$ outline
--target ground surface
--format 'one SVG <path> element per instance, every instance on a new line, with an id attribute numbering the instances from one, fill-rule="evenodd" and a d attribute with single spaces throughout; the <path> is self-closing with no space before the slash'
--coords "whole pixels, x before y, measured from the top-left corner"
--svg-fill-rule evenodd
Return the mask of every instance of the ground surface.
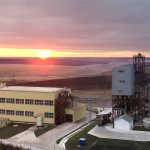
<path id="1" fill-rule="evenodd" d="M 60 125 L 53 129 L 40 136 L 36 138 L 37 137 L 33 134 L 34 132 L 30 130 L 28 130 L 13 137 L 9 139 L 10 141 L 15 142 L 22 144 L 30 145 L 34 146 L 41 147 L 45 148 L 49 150 L 59 150 L 59 149 L 56 144 L 56 141 L 72 131 L 73 131 L 83 125 L 89 121 L 89 112 L 87 112 L 87 117 L 84 119 L 76 123 L 65 123 L 61 125 Z M 95 114 L 92 114 L 93 118 L 95 117 Z"/>
<path id="2" fill-rule="evenodd" d="M 147 129 L 142 126 L 134 126 L 133 130 L 142 131 L 146 131 L 150 132 L 150 129 Z"/>
<path id="3" fill-rule="evenodd" d="M 84 90 L 72 90 L 72 94 L 80 97 L 88 97 L 86 98 L 91 97 L 96 97 L 107 98 L 111 98 L 112 95 L 111 90 L 103 89 L 86 89 Z"/>
<path id="4" fill-rule="evenodd" d="M 102 126 L 97 126 L 93 128 L 93 129 L 89 131 L 89 135 L 90 134 L 97 137 L 101 138 L 114 139 L 128 140 L 135 141 L 150 141 L 150 132 L 142 131 L 138 131 L 128 130 L 130 131 L 126 130 L 128 131 L 125 130 L 115 129 L 111 126 L 113 125 L 106 125 L 108 126 L 100 127 Z"/>
<path id="5" fill-rule="evenodd" d="M 72 94 L 75 96 L 89 98 L 95 97 L 99 97 L 101 99 L 93 100 L 92 103 L 92 107 L 94 111 L 96 111 L 98 107 L 112 107 L 112 99 L 111 101 L 112 97 L 111 99 L 112 95 L 111 90 L 103 89 L 87 89 L 83 90 L 72 90 Z M 89 101 L 85 99 L 82 100 L 82 99 L 79 101 L 87 104 L 88 107 L 89 105 Z"/>
<path id="6" fill-rule="evenodd" d="M 72 137 L 67 141 L 66 146 L 67 150 L 149 150 L 150 144 L 150 142 L 146 142 L 132 141 L 116 139 L 109 139 L 99 138 L 95 136 L 88 134 L 88 132 L 95 126 L 93 123 L 92 125 L 88 127 L 84 130 Z M 82 147 L 78 147 L 79 143 L 79 138 L 86 138 L 86 146 Z M 100 130 L 99 134 L 101 135 L 102 130 Z M 123 134 L 120 134 L 120 138 L 122 135 Z M 110 134 L 112 134 L 111 131 Z"/>
<path id="7" fill-rule="evenodd" d="M 8 146 L 0 144 L 0 150 L 22 150 L 24 149 L 14 147 L 7 145 Z"/>
<path id="8" fill-rule="evenodd" d="M 36 129 L 34 132 L 36 137 L 37 137 L 47 132 L 55 127 L 56 126 L 48 125 L 46 126 L 45 126 L 42 128 Z"/>
<path id="9" fill-rule="evenodd" d="M 15 124 L 12 123 L 7 126 L 3 128 L 0 128 L 0 138 L 5 139 L 13 136 L 22 132 L 26 130 L 32 126 L 34 125 L 28 124 L 22 124 L 18 123 L 20 124 L 17 123 L 18 126 L 16 127 L 12 126 Z"/>
<path id="10" fill-rule="evenodd" d="M 93 128 L 96 124 L 94 122 L 93 124 L 87 127 L 82 131 L 78 133 L 69 139 L 66 144 L 66 149 L 69 150 L 79 150 L 80 149 L 85 150 L 89 149 L 89 148 L 95 140 L 96 138 L 93 136 L 89 136 L 87 133 L 89 130 Z M 79 138 L 86 138 L 86 143 L 87 143 L 85 147 L 81 148 L 77 147 L 79 143 L 79 141 L 78 143 Z"/>

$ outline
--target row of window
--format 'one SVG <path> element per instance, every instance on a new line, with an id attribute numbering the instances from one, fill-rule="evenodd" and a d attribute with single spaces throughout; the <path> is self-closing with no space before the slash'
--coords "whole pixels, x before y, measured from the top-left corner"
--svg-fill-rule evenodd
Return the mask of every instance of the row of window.
<path id="1" fill-rule="evenodd" d="M 54 116 L 54 114 L 49 112 L 45 112 L 44 115 L 45 118 L 53 118 Z"/>
<path id="2" fill-rule="evenodd" d="M 10 110 L 0 109 L 0 114 L 6 115 L 10 115 L 23 116 L 33 117 L 34 115 L 35 114 L 31 111 L 20 111 Z M 45 112 L 44 115 L 45 118 L 53 118 L 54 116 L 54 114 L 50 112 Z"/>
<path id="3" fill-rule="evenodd" d="M 118 73 L 125 73 L 125 70 L 118 70 Z"/>
<path id="4" fill-rule="evenodd" d="M 124 93 L 124 91 L 122 90 L 118 90 L 118 93 Z"/>
<path id="5" fill-rule="evenodd" d="M 118 83 L 125 83 L 125 80 L 118 80 Z"/>
<path id="6" fill-rule="evenodd" d="M 3 114 L 9 115 L 13 115 L 22 116 L 26 116 L 33 117 L 34 113 L 31 111 L 24 111 L 26 112 L 22 111 L 18 111 L 10 110 L 0 109 L 0 114 L 1 114 L 5 115 Z"/>
<path id="7" fill-rule="evenodd" d="M 46 105 L 53 106 L 54 105 L 52 100 L 39 100 L 27 99 L 23 100 L 25 99 L 16 99 L 16 100 L 13 98 L 5 98 L 7 99 L 3 98 L 0 98 L 0 103 L 10 103 L 23 104 L 38 105 Z"/>

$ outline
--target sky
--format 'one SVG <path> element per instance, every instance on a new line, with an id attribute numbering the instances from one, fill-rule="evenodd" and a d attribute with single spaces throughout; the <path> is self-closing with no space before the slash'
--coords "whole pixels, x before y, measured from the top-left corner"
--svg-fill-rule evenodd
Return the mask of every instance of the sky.
<path id="1" fill-rule="evenodd" d="M 46 50 L 50 51 L 52 57 L 122 57 L 127 56 L 132 57 L 132 55 L 141 52 L 150 58 L 150 0 L 0 0 L 0 57 L 36 57 L 38 51 L 42 51 Z"/>

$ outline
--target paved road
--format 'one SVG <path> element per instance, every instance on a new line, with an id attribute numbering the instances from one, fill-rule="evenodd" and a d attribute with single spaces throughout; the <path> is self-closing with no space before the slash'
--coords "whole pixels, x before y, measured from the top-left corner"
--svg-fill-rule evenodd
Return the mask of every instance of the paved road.
<path id="1" fill-rule="evenodd" d="M 33 135 L 33 131 L 26 131 L 15 136 L 9 139 L 10 140 L 19 143 L 30 145 L 34 146 L 41 147 L 45 148 L 49 150 L 60 150 L 56 144 L 56 141 L 67 134 L 78 128 L 83 125 L 89 121 L 89 113 L 87 113 L 87 117 L 79 122 L 75 123 L 65 123 L 61 125 L 60 125 L 55 128 L 36 138 Z M 92 117 L 93 119 L 95 118 L 95 114 L 92 113 Z"/>
<path id="2" fill-rule="evenodd" d="M 129 131 L 116 129 L 112 128 L 112 125 L 108 125 L 104 127 L 97 126 L 88 132 L 90 134 L 97 137 L 101 138 L 116 139 L 128 140 L 137 141 L 150 141 L 150 132 L 140 131 L 135 131 L 131 130 Z"/>

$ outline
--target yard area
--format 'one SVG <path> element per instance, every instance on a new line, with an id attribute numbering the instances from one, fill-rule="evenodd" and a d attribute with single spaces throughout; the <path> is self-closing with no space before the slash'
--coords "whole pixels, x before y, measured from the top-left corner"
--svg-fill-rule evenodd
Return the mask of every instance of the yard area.
<path id="1" fill-rule="evenodd" d="M 0 138 L 5 139 L 9 138 L 24 131 L 33 126 L 34 125 L 30 124 L 17 123 L 13 124 L 15 123 L 9 123 L 11 124 L 7 124 L 9 125 L 3 128 L 0 128 Z M 19 126 L 14 127 L 14 125 L 18 124 L 17 125 Z"/>
<path id="2" fill-rule="evenodd" d="M 97 138 L 97 137 L 87 134 L 87 133 L 97 124 L 93 123 L 82 131 L 77 134 L 69 139 L 66 144 L 66 149 L 69 150 L 144 150 L 149 150 L 150 144 L 150 142 L 146 142 L 130 141 L 125 140 L 107 139 Z M 82 147 L 78 147 L 78 143 L 79 138 L 86 138 L 86 146 Z"/>
<path id="3" fill-rule="evenodd" d="M 37 137 L 41 135 L 54 128 L 56 126 L 52 125 L 48 125 L 42 128 L 40 128 L 35 131 L 34 132 L 36 136 Z"/>

